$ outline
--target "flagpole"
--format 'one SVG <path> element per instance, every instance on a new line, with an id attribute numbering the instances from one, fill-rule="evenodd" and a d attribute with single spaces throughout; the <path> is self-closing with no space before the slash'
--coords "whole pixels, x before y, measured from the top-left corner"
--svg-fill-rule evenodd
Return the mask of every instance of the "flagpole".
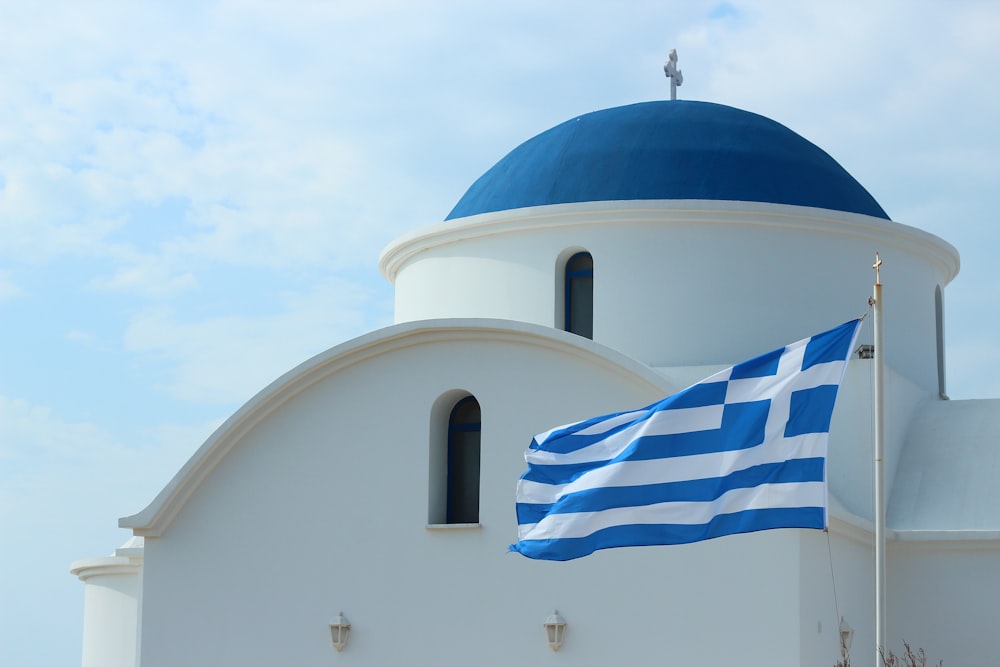
<path id="1" fill-rule="evenodd" d="M 874 369 L 874 512 L 875 566 L 875 623 L 876 667 L 884 667 L 882 655 L 886 647 L 885 635 L 886 617 L 885 541 L 884 454 L 884 398 L 883 385 L 884 363 L 882 293 L 879 268 L 883 262 L 876 251 L 874 267 L 876 274 L 873 297 Z"/>

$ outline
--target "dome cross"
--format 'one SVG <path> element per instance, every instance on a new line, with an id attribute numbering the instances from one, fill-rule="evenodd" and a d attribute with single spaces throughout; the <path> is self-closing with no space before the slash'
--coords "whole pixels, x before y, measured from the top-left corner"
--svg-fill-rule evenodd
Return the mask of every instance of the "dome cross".
<path id="1" fill-rule="evenodd" d="M 678 86 L 682 85 L 683 81 L 682 71 L 677 68 L 677 54 L 676 49 L 671 49 L 669 53 L 668 58 L 664 65 L 664 70 L 666 77 L 670 79 L 671 93 L 670 100 L 676 100 L 676 90 Z"/>

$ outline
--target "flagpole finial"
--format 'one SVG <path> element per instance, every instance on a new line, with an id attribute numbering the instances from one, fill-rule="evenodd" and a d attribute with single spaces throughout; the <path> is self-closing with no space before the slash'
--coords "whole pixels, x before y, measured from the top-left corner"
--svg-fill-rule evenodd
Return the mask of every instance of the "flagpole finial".
<path id="1" fill-rule="evenodd" d="M 876 284 L 879 285 L 881 284 L 880 277 L 880 268 L 883 262 L 879 254 L 876 250 L 875 257 L 875 261 L 872 266 L 876 273 Z"/>

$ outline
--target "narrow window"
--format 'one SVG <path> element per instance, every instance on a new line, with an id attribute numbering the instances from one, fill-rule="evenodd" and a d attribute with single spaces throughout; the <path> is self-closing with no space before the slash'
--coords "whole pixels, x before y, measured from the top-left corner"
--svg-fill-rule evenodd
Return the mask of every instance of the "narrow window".
<path id="1" fill-rule="evenodd" d="M 572 256 L 566 264 L 565 273 L 565 330 L 572 333 L 588 338 L 593 339 L 593 279 L 594 273 L 592 256 L 586 252 L 581 252 Z"/>
<path id="2" fill-rule="evenodd" d="M 946 391 L 944 339 L 943 308 L 943 297 L 940 285 L 937 285 L 935 291 L 936 348 L 937 356 L 937 366 L 939 393 L 940 397 L 944 399 L 948 398 Z"/>
<path id="3" fill-rule="evenodd" d="M 480 468 L 480 446 L 481 424 L 480 406 L 474 397 L 468 396 L 457 403 L 451 411 L 448 428 L 446 523 L 479 523 Z"/>

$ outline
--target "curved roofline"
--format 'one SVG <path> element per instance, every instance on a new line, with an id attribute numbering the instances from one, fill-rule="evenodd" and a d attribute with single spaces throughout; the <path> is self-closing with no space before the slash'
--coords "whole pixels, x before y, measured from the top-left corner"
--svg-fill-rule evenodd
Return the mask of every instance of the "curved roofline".
<path id="1" fill-rule="evenodd" d="M 201 484 L 250 430 L 270 413 L 309 387 L 342 370 L 378 356 L 408 347 L 460 339 L 464 341 L 504 341 L 550 349 L 633 378 L 637 383 L 648 386 L 650 391 L 665 395 L 680 389 L 650 368 L 621 353 L 593 341 L 555 329 L 516 321 L 477 318 L 428 320 L 398 324 L 375 331 L 334 347 L 309 359 L 275 380 L 246 403 L 213 433 L 147 507 L 136 514 L 118 519 L 119 527 L 133 530 L 134 535 L 157 537 L 163 533 Z"/>
<path id="2" fill-rule="evenodd" d="M 942 239 L 923 230 L 886 219 L 822 208 L 755 202 L 736 202 L 713 200 L 634 200 L 630 201 L 588 202 L 539 206 L 485 213 L 429 225 L 398 237 L 383 250 L 379 259 L 379 271 L 393 285 L 402 266 L 413 257 L 427 249 L 455 242 L 486 236 L 554 228 L 590 225 L 623 225 L 633 223 L 668 225 L 675 224 L 719 224 L 803 230 L 826 235 L 847 235 L 867 240 L 880 248 L 899 247 L 929 261 L 945 275 L 945 285 L 956 276 L 960 268 L 958 249 Z"/>

